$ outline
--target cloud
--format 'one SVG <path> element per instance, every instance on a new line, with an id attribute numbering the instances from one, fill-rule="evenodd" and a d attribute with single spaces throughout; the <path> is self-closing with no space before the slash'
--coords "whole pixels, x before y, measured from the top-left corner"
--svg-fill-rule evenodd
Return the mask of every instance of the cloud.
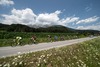
<path id="1" fill-rule="evenodd" d="M 36 22 L 34 21 L 36 17 L 36 16 L 31 9 L 27 8 L 26 9 L 20 10 L 13 9 L 11 12 L 11 15 L 3 15 L 1 16 L 5 18 L 2 20 L 2 23 L 7 24 L 25 24 L 26 25 L 32 22 Z"/>
<path id="2" fill-rule="evenodd" d="M 15 3 L 11 0 L 0 0 L 0 5 L 6 6 L 7 5 L 13 5 Z"/>
<path id="3" fill-rule="evenodd" d="M 71 16 L 73 17 L 62 18 L 62 20 L 59 16 L 62 12 L 58 10 L 52 13 L 42 13 L 37 15 L 29 8 L 24 9 L 20 10 L 18 10 L 14 8 L 14 10 L 13 8 L 10 15 L 6 15 L 4 13 L 2 16 L 4 19 L 2 21 L 3 24 L 21 24 L 35 26 L 42 27 L 46 25 L 48 26 L 55 25 L 62 25 L 67 26 L 69 22 L 70 23 L 73 22 L 78 21 L 79 17 Z"/>
<path id="4" fill-rule="evenodd" d="M 59 15 L 61 12 L 62 11 L 57 11 L 59 10 L 55 11 L 54 13 L 43 13 L 38 15 L 36 19 L 36 23 L 43 25 L 53 25 L 58 24 L 56 23 L 60 20 Z"/>
<path id="5" fill-rule="evenodd" d="M 85 23 L 89 23 L 97 21 L 100 17 L 94 16 L 89 18 L 81 20 L 80 19 L 77 23 L 76 21 L 76 24 Z"/>
<path id="6" fill-rule="evenodd" d="M 84 9 L 88 12 L 93 9 L 89 7 L 87 7 Z"/>
<path id="7" fill-rule="evenodd" d="M 67 25 L 66 24 L 78 21 L 79 19 L 79 17 L 67 17 L 66 19 L 62 19 L 61 22 L 60 20 L 61 24 Z"/>
<path id="8" fill-rule="evenodd" d="M 79 26 L 75 29 L 86 30 L 99 30 L 100 32 L 100 25 L 92 25 L 90 26 Z"/>
<path id="9" fill-rule="evenodd" d="M 59 25 L 68 26 L 68 28 L 71 23 L 73 27 L 72 28 L 76 27 L 75 26 L 75 24 L 76 22 L 78 27 L 75 29 L 87 29 L 100 30 L 100 23 L 94 24 L 96 25 L 86 26 L 78 26 L 79 23 L 89 23 L 97 21 L 99 18 L 100 17 L 94 16 L 86 19 L 80 20 L 80 17 L 72 16 L 64 18 L 61 18 L 59 17 L 62 12 L 58 10 L 54 12 L 50 13 L 44 13 L 36 14 L 29 8 L 24 9 L 20 10 L 18 10 L 14 8 L 15 9 L 12 9 L 10 14 L 9 15 L 5 14 L 1 15 L 3 18 L 0 19 L 0 23 L 6 24 L 10 24 L 8 25 L 13 24 L 21 24 L 37 27 L 42 27 L 46 26 Z"/>

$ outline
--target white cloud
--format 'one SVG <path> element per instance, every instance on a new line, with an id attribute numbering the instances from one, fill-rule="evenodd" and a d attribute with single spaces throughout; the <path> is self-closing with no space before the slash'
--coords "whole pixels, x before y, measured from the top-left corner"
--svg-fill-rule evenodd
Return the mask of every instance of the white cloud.
<path id="1" fill-rule="evenodd" d="M 80 18 L 78 17 L 73 16 L 64 18 L 61 19 L 59 16 L 62 12 L 57 10 L 58 11 L 56 11 L 52 13 L 44 13 L 38 14 L 38 15 L 33 12 L 30 8 L 28 8 L 20 10 L 14 9 L 11 10 L 11 14 L 9 15 L 5 15 L 7 14 L 0 15 L 3 17 L 0 22 L 2 22 L 4 24 L 10 24 L 8 25 L 13 24 L 21 24 L 33 26 L 38 27 L 36 26 L 41 27 L 43 27 L 47 25 L 48 26 L 55 25 L 59 25 L 68 26 L 68 28 L 70 23 L 71 23 L 75 25 L 76 21 L 79 25 L 79 23 L 84 23 L 82 22 L 87 23 L 88 23 L 96 21 L 100 18 L 96 16 L 91 17 L 86 19 L 80 20 Z M 87 29 L 100 30 L 100 23 L 97 24 L 89 26 L 78 26 L 77 29 Z"/>
<path id="2" fill-rule="evenodd" d="M 11 0 L 0 0 L 0 5 L 5 5 L 3 6 L 8 5 L 13 5 L 15 3 Z"/>
<path id="3" fill-rule="evenodd" d="M 11 11 L 11 15 L 2 15 L 4 18 L 4 20 L 2 20 L 2 23 L 7 24 L 25 24 L 26 25 L 32 22 L 36 22 L 34 21 L 36 17 L 36 16 L 31 9 L 27 8 L 24 10 L 25 9 L 21 10 L 18 10 L 14 9 Z"/>
<path id="4" fill-rule="evenodd" d="M 80 19 L 77 23 L 76 21 L 76 24 L 83 23 L 89 23 L 97 21 L 100 17 L 94 16 L 89 18 L 81 20 Z"/>
<path id="5" fill-rule="evenodd" d="M 75 29 L 86 30 L 88 29 L 89 30 L 99 30 L 100 32 L 100 25 L 93 25 L 89 26 L 79 26 Z"/>
<path id="6" fill-rule="evenodd" d="M 5 18 L 2 20 L 3 25 L 4 24 L 21 24 L 30 25 L 42 27 L 46 25 L 50 26 L 53 25 L 63 25 L 67 26 L 69 22 L 70 23 L 73 22 L 78 21 L 79 17 L 74 17 L 74 16 L 61 19 L 59 16 L 62 12 L 57 10 L 58 11 L 56 11 L 52 13 L 42 13 L 37 15 L 29 8 L 25 8 L 27 9 L 19 10 L 14 9 L 12 10 L 10 15 L 3 15 L 1 16 Z"/>
<path id="7" fill-rule="evenodd" d="M 60 21 L 62 26 L 62 24 L 65 25 L 69 23 L 74 22 L 75 22 L 79 20 L 79 17 L 68 17 L 65 19 L 63 19 Z"/>
<path id="8" fill-rule="evenodd" d="M 43 25 L 47 24 L 52 25 L 58 24 L 56 23 L 58 22 L 60 18 L 57 16 L 62 12 L 60 11 L 56 11 L 53 13 L 49 13 L 39 14 L 36 19 L 36 23 Z"/>
<path id="9" fill-rule="evenodd" d="M 88 12 L 92 10 L 92 8 L 91 7 L 87 7 L 84 9 Z"/>

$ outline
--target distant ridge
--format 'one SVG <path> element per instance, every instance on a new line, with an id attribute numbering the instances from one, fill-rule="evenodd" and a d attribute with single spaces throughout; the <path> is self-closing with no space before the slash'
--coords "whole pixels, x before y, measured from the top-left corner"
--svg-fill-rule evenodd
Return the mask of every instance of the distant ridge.
<path id="1" fill-rule="evenodd" d="M 100 31 L 94 30 L 78 30 L 70 28 L 60 25 L 55 25 L 51 26 L 43 27 L 36 28 L 24 25 L 20 24 L 14 24 L 10 25 L 2 24 L 0 22 L 0 31 L 14 32 L 52 32 L 56 33 L 54 32 L 65 33 L 93 33 L 91 34 L 99 33 Z"/>

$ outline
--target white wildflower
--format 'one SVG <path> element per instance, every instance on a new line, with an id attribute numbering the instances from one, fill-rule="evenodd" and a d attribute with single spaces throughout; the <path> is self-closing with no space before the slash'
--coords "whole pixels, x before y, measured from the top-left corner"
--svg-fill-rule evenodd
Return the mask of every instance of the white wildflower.
<path id="1" fill-rule="evenodd" d="M 3 65 L 1 64 L 0 64 L 0 67 Z"/>
<path id="2" fill-rule="evenodd" d="M 51 56 L 51 54 L 47 54 L 47 57 Z"/>
<path id="3" fill-rule="evenodd" d="M 86 64 L 84 64 L 83 67 L 86 67 Z"/>
<path id="4" fill-rule="evenodd" d="M 38 59 L 39 63 L 41 62 L 41 58 Z"/>
<path id="5" fill-rule="evenodd" d="M 46 56 L 44 55 L 39 56 L 42 58 L 43 58 Z"/>
<path id="6" fill-rule="evenodd" d="M 94 58 L 97 60 L 98 60 L 98 58 Z"/>
<path id="7" fill-rule="evenodd" d="M 17 63 L 15 63 L 15 66 L 17 66 Z"/>
<path id="8" fill-rule="evenodd" d="M 17 60 L 19 58 L 14 58 L 14 60 Z"/>
<path id="9" fill-rule="evenodd" d="M 34 61 L 30 62 L 30 63 L 34 63 L 32 62 Z"/>
<path id="10" fill-rule="evenodd" d="M 18 57 L 19 58 L 21 58 L 20 54 Z"/>
<path id="11" fill-rule="evenodd" d="M 10 67 L 10 64 L 8 63 L 3 66 L 5 67 Z"/>
<path id="12" fill-rule="evenodd" d="M 88 57 L 85 58 L 88 59 Z"/>
<path id="13" fill-rule="evenodd" d="M 57 55 L 55 52 L 54 55 Z"/>
<path id="14" fill-rule="evenodd" d="M 43 61 L 46 63 L 48 62 L 44 59 Z"/>
<path id="15" fill-rule="evenodd" d="M 41 58 L 37 58 L 40 60 L 41 60 Z"/>
<path id="16" fill-rule="evenodd" d="M 100 62 L 97 63 L 100 65 Z"/>
<path id="17" fill-rule="evenodd" d="M 19 64 L 21 65 L 22 64 L 22 60 Z"/>
<path id="18" fill-rule="evenodd" d="M 77 59 L 77 56 L 72 57 L 76 59 Z"/>
<path id="19" fill-rule="evenodd" d="M 40 66 L 40 64 L 37 65 Z"/>
<path id="20" fill-rule="evenodd" d="M 79 65 L 78 63 L 78 67 L 82 67 Z"/>
<path id="21" fill-rule="evenodd" d="M 26 65 L 26 63 L 23 64 Z"/>
<path id="22" fill-rule="evenodd" d="M 74 65 L 74 63 L 71 64 Z"/>
<path id="23" fill-rule="evenodd" d="M 12 62 L 12 64 L 15 64 L 15 62 Z"/>
<path id="24" fill-rule="evenodd" d="M 79 64 L 79 62 L 75 62 L 78 64 Z"/>

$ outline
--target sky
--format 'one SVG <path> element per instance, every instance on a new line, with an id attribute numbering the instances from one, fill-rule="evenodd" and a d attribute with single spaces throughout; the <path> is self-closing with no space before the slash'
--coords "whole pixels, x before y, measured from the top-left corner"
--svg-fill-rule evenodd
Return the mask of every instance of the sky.
<path id="1" fill-rule="evenodd" d="M 95 30 L 99 30 L 100 32 L 100 0 L 0 0 L 0 23 L 5 24 L 21 24 L 34 26 L 43 27 L 47 25 L 49 26 L 56 25 L 61 25 L 75 29 L 83 29 L 88 30 L 86 29 Z"/>

